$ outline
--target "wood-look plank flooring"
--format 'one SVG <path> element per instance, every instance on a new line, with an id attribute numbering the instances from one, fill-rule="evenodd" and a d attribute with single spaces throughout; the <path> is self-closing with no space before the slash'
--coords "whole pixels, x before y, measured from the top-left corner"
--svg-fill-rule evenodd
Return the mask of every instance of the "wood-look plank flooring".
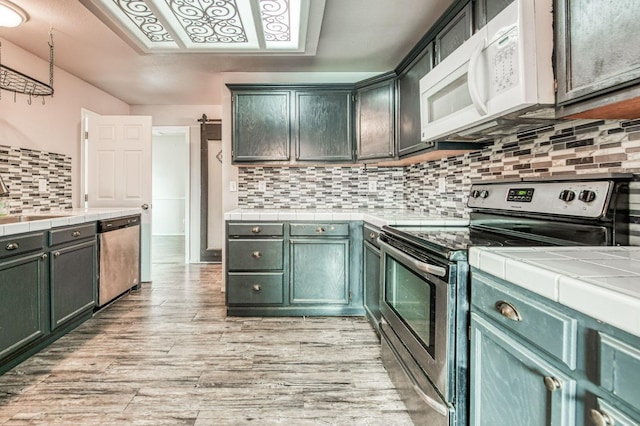
<path id="1" fill-rule="evenodd" d="M 98 425 L 245 425 L 412 425 L 407 412 L 381 363 L 378 338 L 364 318 L 258 318 L 226 317 L 220 265 L 192 264 L 158 264 L 153 267 L 153 282 L 142 286 L 139 291 L 126 295 L 50 346 L 0 377 L 0 424 L 15 425 L 33 424 Z"/>

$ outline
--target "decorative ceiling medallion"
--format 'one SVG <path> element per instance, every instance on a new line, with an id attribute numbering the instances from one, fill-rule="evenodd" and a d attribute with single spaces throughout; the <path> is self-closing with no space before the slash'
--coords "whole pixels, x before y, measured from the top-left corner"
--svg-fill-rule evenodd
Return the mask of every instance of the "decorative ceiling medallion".
<path id="1" fill-rule="evenodd" d="M 285 52 L 304 52 L 311 7 L 311 0 L 81 0 L 81 2 L 117 33 L 141 49 L 144 53 L 175 51 L 183 51 L 266 52 L 270 51 Z M 323 0 L 320 8 L 314 4 L 314 8 L 321 12 L 317 22 L 321 22 L 324 5 Z M 317 32 L 314 37 L 319 36 L 319 25 L 315 25 Z"/>

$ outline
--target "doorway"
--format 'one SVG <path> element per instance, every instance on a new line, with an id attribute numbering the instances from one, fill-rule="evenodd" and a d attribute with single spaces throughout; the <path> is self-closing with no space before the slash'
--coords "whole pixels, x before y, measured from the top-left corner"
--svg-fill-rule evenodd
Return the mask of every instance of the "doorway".
<path id="1" fill-rule="evenodd" d="M 152 263 L 188 263 L 189 230 L 189 127 L 176 127 L 154 126 L 152 132 Z"/>

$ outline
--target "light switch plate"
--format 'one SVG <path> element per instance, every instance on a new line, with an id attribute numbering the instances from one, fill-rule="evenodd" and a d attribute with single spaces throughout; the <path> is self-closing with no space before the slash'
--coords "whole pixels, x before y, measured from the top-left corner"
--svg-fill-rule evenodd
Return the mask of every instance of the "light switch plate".
<path id="1" fill-rule="evenodd" d="M 38 184 L 38 188 L 39 192 L 47 192 L 47 181 L 44 179 L 39 179 Z"/>
<path id="2" fill-rule="evenodd" d="M 446 193 L 446 178 L 444 177 L 440 177 L 438 180 L 438 192 L 441 193 Z"/>
<path id="3" fill-rule="evenodd" d="M 266 192 L 267 182 L 265 181 L 259 181 L 258 184 L 258 191 L 261 192 Z"/>
<path id="4" fill-rule="evenodd" d="M 232 192 L 237 192 L 237 182 L 235 181 L 230 181 L 229 184 L 229 191 Z"/>
<path id="5" fill-rule="evenodd" d="M 373 180 L 371 178 L 368 182 L 368 192 L 376 192 L 377 190 L 377 180 Z"/>

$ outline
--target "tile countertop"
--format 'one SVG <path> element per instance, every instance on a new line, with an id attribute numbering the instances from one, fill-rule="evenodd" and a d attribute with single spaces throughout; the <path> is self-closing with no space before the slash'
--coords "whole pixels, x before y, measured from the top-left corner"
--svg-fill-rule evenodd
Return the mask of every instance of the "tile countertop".
<path id="1" fill-rule="evenodd" d="M 472 247 L 469 252 L 469 261 L 471 266 L 536 293 L 635 335 L 640 337 L 640 246 L 626 247 L 576 247 L 490 248 Z"/>
<path id="2" fill-rule="evenodd" d="M 79 208 L 75 209 L 32 213 L 24 213 L 24 215 L 35 216 L 42 215 L 46 216 L 57 215 L 63 215 L 65 216 L 40 220 L 34 220 L 0 225 L 0 236 L 11 235 L 35 231 L 45 230 L 55 227 L 78 224 L 87 222 L 133 215 L 142 213 L 140 208 L 100 208 L 84 209 Z"/>
<path id="3" fill-rule="evenodd" d="M 381 209 L 373 210 L 341 209 L 237 209 L 224 214 L 224 220 L 229 221 L 305 221 L 309 220 L 322 221 L 361 220 L 378 227 L 385 225 L 411 225 L 434 226 L 468 226 L 469 219 L 447 218 L 439 216 L 431 216 L 427 214 L 405 210 Z"/>

